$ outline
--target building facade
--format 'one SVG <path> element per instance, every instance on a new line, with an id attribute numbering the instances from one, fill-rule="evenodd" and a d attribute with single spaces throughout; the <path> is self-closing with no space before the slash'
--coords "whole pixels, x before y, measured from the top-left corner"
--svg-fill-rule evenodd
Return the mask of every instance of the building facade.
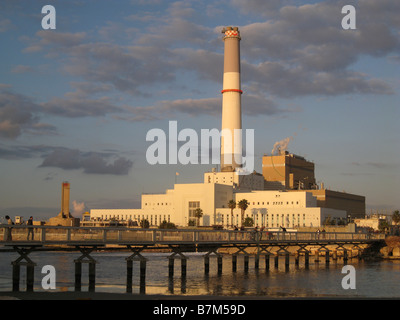
<path id="1" fill-rule="evenodd" d="M 242 212 L 238 207 L 232 210 L 228 206 L 229 201 L 233 200 L 237 203 L 244 198 L 250 203 L 244 213 L 244 217 L 251 217 L 255 225 L 260 227 L 275 228 L 280 226 L 293 228 L 298 227 L 321 227 L 326 219 L 337 220 L 346 219 L 347 215 L 346 210 L 317 207 L 317 199 L 312 193 L 307 191 L 289 192 L 281 190 L 240 190 L 234 182 L 229 184 L 224 173 L 215 172 L 214 181 L 221 180 L 225 177 L 225 183 L 213 182 L 210 178 L 209 173 L 204 174 L 204 183 L 180 184 L 175 184 L 173 189 L 169 189 L 163 194 L 142 194 L 141 209 L 91 209 L 89 218 L 96 220 L 140 221 L 146 219 L 153 226 L 158 226 L 164 221 L 171 222 L 179 226 L 188 226 L 191 220 L 196 221 L 194 213 L 197 208 L 202 208 L 203 216 L 200 220 L 202 226 L 220 225 L 225 226 L 241 226 L 242 218 Z M 234 180 L 240 178 L 240 176 L 232 179 Z M 221 175 L 218 179 L 215 175 Z"/>
<path id="2" fill-rule="evenodd" d="M 265 189 L 276 190 L 285 190 L 293 192 L 303 191 L 305 190 L 313 194 L 316 198 L 318 207 L 341 210 L 345 210 L 349 219 L 360 218 L 365 216 L 366 210 L 365 197 L 349 193 L 325 189 L 322 183 L 320 187 L 316 184 L 315 173 L 315 166 L 313 162 L 308 161 L 303 157 L 284 151 L 277 155 L 263 156 L 262 163 L 262 170 L 265 181 Z"/>

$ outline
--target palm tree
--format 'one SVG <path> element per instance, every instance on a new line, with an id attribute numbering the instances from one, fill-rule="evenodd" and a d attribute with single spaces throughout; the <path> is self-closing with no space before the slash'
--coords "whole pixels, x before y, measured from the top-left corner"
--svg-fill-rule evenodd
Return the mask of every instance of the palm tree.
<path id="1" fill-rule="evenodd" d="M 233 211 L 236 207 L 236 202 L 234 200 L 230 200 L 228 203 L 228 206 L 231 210 L 231 225 L 233 228 Z"/>
<path id="2" fill-rule="evenodd" d="M 248 207 L 250 203 L 245 199 L 241 199 L 243 200 L 238 201 L 238 206 L 241 210 L 241 225 L 243 226 L 244 221 L 244 217 L 245 211 Z"/>
<path id="3" fill-rule="evenodd" d="M 399 210 L 395 210 L 392 215 L 392 221 L 397 225 L 400 221 L 400 215 Z"/>
<path id="4" fill-rule="evenodd" d="M 197 226 L 199 226 L 200 219 L 203 215 L 203 210 L 200 208 L 196 208 L 194 211 L 194 217 L 198 218 L 197 219 Z"/>

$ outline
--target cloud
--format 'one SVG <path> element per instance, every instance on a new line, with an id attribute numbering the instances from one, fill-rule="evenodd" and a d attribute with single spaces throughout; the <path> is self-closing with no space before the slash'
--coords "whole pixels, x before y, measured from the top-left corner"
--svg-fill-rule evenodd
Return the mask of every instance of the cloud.
<path id="1" fill-rule="evenodd" d="M 124 108 L 129 113 L 126 115 L 115 115 L 114 118 L 121 120 L 136 122 L 137 121 L 147 121 L 156 120 L 174 117 L 181 115 L 198 116 L 221 116 L 222 106 L 222 96 L 215 98 L 191 99 L 163 100 L 154 105 L 145 107 L 140 107 Z M 283 114 L 289 112 L 293 112 L 292 110 L 280 108 L 271 100 L 257 93 L 249 93 L 242 96 L 243 114 L 250 116 L 268 115 Z"/>
<path id="2" fill-rule="evenodd" d="M 64 33 L 55 31 L 49 32 L 45 30 L 41 30 L 36 33 L 36 37 L 32 39 L 24 39 L 31 44 L 22 51 L 26 53 L 42 51 L 46 49 L 47 50 L 50 48 L 58 53 L 63 48 L 73 47 L 82 44 L 86 37 L 86 33 L 84 32 L 71 33 L 65 32 Z"/>
<path id="3" fill-rule="evenodd" d="M 121 156 L 119 151 L 115 150 L 106 150 L 101 152 L 89 151 L 83 151 L 76 149 L 61 147 L 57 147 L 45 145 L 35 145 L 31 146 L 25 145 L 16 145 L 8 146 L 4 144 L 0 144 L 0 159 L 12 160 L 16 160 L 38 158 L 43 158 L 42 163 L 38 166 L 41 168 L 51 167 L 66 170 L 83 170 L 84 173 L 89 174 L 127 175 L 133 165 L 133 161 Z M 48 173 L 44 180 L 52 180 L 56 173 Z"/>
<path id="4" fill-rule="evenodd" d="M 72 118 L 83 117 L 104 116 L 110 113 L 118 113 L 124 110 L 116 106 L 112 103 L 110 98 L 104 97 L 96 99 L 78 98 L 74 97 L 66 98 L 61 98 L 55 97 L 49 101 L 41 104 L 42 110 L 45 113 L 64 117 L 68 117 Z"/>
<path id="5" fill-rule="evenodd" d="M 12 27 L 12 23 L 10 19 L 1 19 L 0 22 L 0 33 L 6 32 L 7 31 Z"/>
<path id="6" fill-rule="evenodd" d="M 87 41 L 85 33 L 70 33 L 52 32 L 38 31 L 34 39 L 31 39 L 32 44 L 23 50 L 27 52 L 47 50 L 53 58 L 63 59 L 63 71 L 75 76 L 81 77 L 87 81 L 110 85 L 117 90 L 134 95 L 146 95 L 139 89 L 146 85 L 152 85 L 156 83 L 170 81 L 174 79 L 173 69 L 165 61 L 167 54 L 160 54 L 161 50 L 160 46 L 125 46 L 102 42 Z"/>
<path id="7" fill-rule="evenodd" d="M 391 86 L 386 82 L 348 68 L 362 56 L 367 55 L 374 57 L 381 57 L 399 50 L 399 36 L 387 21 L 392 22 L 392 26 L 400 25 L 394 10 L 400 6 L 392 1 L 379 2 L 379 10 L 375 10 L 372 2 L 364 0 L 357 3 L 357 29 L 349 31 L 341 29 L 340 22 L 343 17 L 340 10 L 345 1 L 330 1 L 298 6 L 289 5 L 283 6 L 274 11 L 274 17 L 265 21 L 250 24 L 240 27 L 242 38 L 242 51 L 247 60 L 243 64 L 243 71 L 246 75 L 246 81 L 250 81 L 250 85 L 257 85 L 275 96 L 289 98 L 306 95 L 339 95 L 353 93 L 390 94 L 392 90 Z M 259 1 L 250 1 L 246 6 L 253 11 L 260 10 L 265 4 Z"/>
<path id="8" fill-rule="evenodd" d="M 105 96 L 95 97 L 96 93 L 104 93 L 111 88 L 105 84 L 96 85 L 92 83 L 82 82 L 73 82 L 72 85 L 76 90 L 65 94 L 64 97 L 53 97 L 49 101 L 41 103 L 37 103 L 30 97 L 7 90 L 10 86 L 6 85 L 0 86 L 0 138 L 7 139 L 15 139 L 25 133 L 33 135 L 53 135 L 57 134 L 56 127 L 51 124 L 41 122 L 40 118 L 44 115 L 53 115 L 72 118 L 83 117 L 98 117 L 105 116 L 109 114 L 126 112 L 125 108 L 117 106 L 111 98 Z"/>
<path id="9" fill-rule="evenodd" d="M 37 114 L 40 110 L 40 106 L 32 101 L 31 99 L 23 95 L 7 91 L 0 91 L 0 138 L 10 139 L 14 139 L 19 136 L 24 132 L 27 132 L 33 134 L 55 134 L 55 127 L 49 124 L 41 123 Z"/>
<path id="10" fill-rule="evenodd" d="M 204 114 L 215 115 L 220 108 L 218 95 L 208 97 L 158 101 L 147 106 L 139 105 L 118 106 L 109 96 L 127 94 L 129 98 L 154 98 L 168 86 L 172 87 L 186 74 L 193 75 L 202 81 L 222 86 L 223 58 L 220 32 L 221 27 L 209 28 L 197 22 L 208 16 L 207 12 L 200 11 L 196 2 L 174 2 L 158 10 L 154 9 L 150 13 L 145 11 L 141 20 L 141 33 L 134 32 L 134 40 L 124 45 L 112 40 L 112 34 L 127 27 L 131 28 L 128 22 L 137 16 L 127 16 L 119 22 L 107 22 L 94 33 L 101 38 L 93 37 L 91 32 L 54 32 L 38 31 L 30 41 L 24 52 L 46 51 L 51 58 L 62 62 L 62 71 L 80 79 L 72 84 L 76 91 L 67 93 L 62 97 L 54 97 L 41 105 L 44 113 L 68 117 L 104 116 L 108 114 L 119 120 L 127 119 L 131 121 L 152 121 L 167 113 L 198 114 L 201 110 Z M 341 9 L 348 1 L 336 0 L 295 6 L 293 1 L 270 1 L 250 0 L 245 3 L 238 1 L 232 2 L 244 14 L 256 15 L 258 22 L 241 26 L 242 85 L 247 89 L 242 99 L 246 106 L 243 110 L 247 115 L 274 114 L 290 111 L 279 108 L 276 98 L 293 98 L 305 96 L 334 96 L 350 94 L 393 94 L 393 87 L 387 82 L 351 68 L 362 56 L 374 57 L 397 56 L 400 46 L 399 35 L 395 30 L 400 24 L 397 13 L 400 5 L 389 0 L 380 1 L 378 6 L 371 0 L 359 0 L 356 5 L 357 11 L 357 30 L 343 30 L 340 25 L 342 17 Z M 223 2 L 213 4 L 213 8 L 222 8 Z M 107 44 L 102 37 L 106 34 Z"/>
<path id="11" fill-rule="evenodd" d="M 366 167 L 379 169 L 394 170 L 398 167 L 398 164 L 382 162 L 374 162 L 371 161 L 363 163 L 358 162 L 354 162 L 350 163 L 354 166 L 361 167 Z"/>
<path id="12" fill-rule="evenodd" d="M 0 158 L 8 160 L 16 160 L 27 159 L 31 158 L 40 157 L 53 151 L 55 148 L 50 146 L 42 145 L 26 146 L 16 145 L 8 146 L 4 144 L 0 144 Z"/>
<path id="13" fill-rule="evenodd" d="M 33 70 L 33 68 L 29 66 L 23 65 L 18 65 L 14 67 L 11 71 L 13 73 L 19 74 L 23 73 L 32 72 Z"/>
<path id="14" fill-rule="evenodd" d="M 39 167 L 54 167 L 66 170 L 73 170 L 82 169 L 84 173 L 92 174 L 127 175 L 133 164 L 132 161 L 123 157 L 118 157 L 112 153 L 88 152 L 83 152 L 77 149 L 61 148 L 56 148 L 49 154 L 44 156 L 44 159 L 42 163 Z"/>

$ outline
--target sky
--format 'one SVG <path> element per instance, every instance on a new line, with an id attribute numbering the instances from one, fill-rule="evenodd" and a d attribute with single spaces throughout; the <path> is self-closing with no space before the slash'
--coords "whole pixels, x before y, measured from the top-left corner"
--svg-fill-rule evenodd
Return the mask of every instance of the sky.
<path id="1" fill-rule="evenodd" d="M 141 193 L 163 193 L 175 183 L 203 182 L 203 173 L 214 168 L 214 164 L 149 164 L 145 153 L 153 142 L 145 141 L 148 130 L 159 128 L 168 133 L 169 121 L 176 121 L 178 130 L 190 128 L 200 133 L 201 129 L 221 128 L 223 59 L 222 27 L 238 26 L 241 33 L 242 129 L 254 129 L 255 149 L 255 171 L 262 172 L 261 159 L 264 154 L 270 154 L 276 142 L 290 137 L 288 151 L 315 162 L 316 180 L 327 188 L 366 196 L 366 210 L 392 211 L 400 208 L 400 146 L 399 142 L 400 62 L 400 4 L 399 0 L 266 1 L 262 0 L 174 1 L 150 0 L 111 1 L 99 0 L 43 1 L 2 0 L 0 7 L 0 215 L 10 214 L 45 219 L 59 214 L 61 203 L 61 183 L 68 180 L 71 185 L 71 213 L 78 217 L 86 210 L 101 208 L 140 208 Z M 344 5 L 353 5 L 356 11 L 356 29 L 342 29 L 342 19 L 347 15 L 341 11 Z M 49 4 L 56 9 L 56 29 L 42 29 L 42 21 L 48 13 L 42 13 L 42 7 Z"/>

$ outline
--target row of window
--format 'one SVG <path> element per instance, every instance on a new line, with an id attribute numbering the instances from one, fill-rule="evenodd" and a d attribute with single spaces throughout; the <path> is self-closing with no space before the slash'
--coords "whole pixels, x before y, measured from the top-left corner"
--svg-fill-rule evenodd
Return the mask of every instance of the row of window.
<path id="1" fill-rule="evenodd" d="M 271 202 L 271 204 L 274 205 L 282 205 L 285 203 L 282 201 L 273 201 L 275 202 Z M 265 205 L 265 202 L 254 202 L 253 200 L 252 205 Z M 295 205 L 294 204 L 298 205 L 299 203 L 299 201 L 293 202 L 295 201 L 291 201 L 291 205 Z M 289 205 L 289 201 L 286 201 L 286 205 Z M 270 202 L 266 202 L 266 205 L 270 205 L 270 203 Z"/>
<path id="2" fill-rule="evenodd" d="M 269 227 L 278 227 L 282 226 L 289 227 L 301 226 L 306 227 L 306 214 L 285 214 L 287 215 L 281 214 L 266 214 L 264 215 L 256 214 L 252 216 L 254 221 L 254 225 L 258 226 Z M 231 216 L 231 214 L 219 214 L 217 217 L 217 222 L 223 225 L 239 225 L 240 215 L 238 214 Z M 246 218 L 250 216 L 249 214 L 246 214 Z"/>
<path id="3" fill-rule="evenodd" d="M 166 203 L 162 202 L 158 202 L 160 203 L 144 203 L 145 206 L 149 206 L 153 205 L 153 206 L 157 205 L 158 206 L 164 206 L 171 205 L 171 203 L 165 202 Z"/>
<path id="4" fill-rule="evenodd" d="M 164 206 L 171 205 L 171 203 L 165 202 L 160 202 L 156 203 L 144 203 L 145 206 L 152 206 L 150 205 L 156 206 L 154 205 L 160 206 Z M 270 205 L 270 204 L 269 200 L 268 202 L 262 202 L 258 201 L 258 202 L 253 201 L 252 204 L 250 201 L 250 205 Z M 271 205 L 284 205 L 284 202 L 282 201 L 273 201 L 275 202 L 271 202 Z M 294 204 L 298 205 L 299 203 L 299 201 L 293 202 L 295 201 L 288 202 L 290 201 L 286 201 L 286 205 L 290 205 L 288 204 L 294 205 Z M 194 203 L 193 202 L 189 202 L 189 207 L 190 205 L 190 203 Z"/>

